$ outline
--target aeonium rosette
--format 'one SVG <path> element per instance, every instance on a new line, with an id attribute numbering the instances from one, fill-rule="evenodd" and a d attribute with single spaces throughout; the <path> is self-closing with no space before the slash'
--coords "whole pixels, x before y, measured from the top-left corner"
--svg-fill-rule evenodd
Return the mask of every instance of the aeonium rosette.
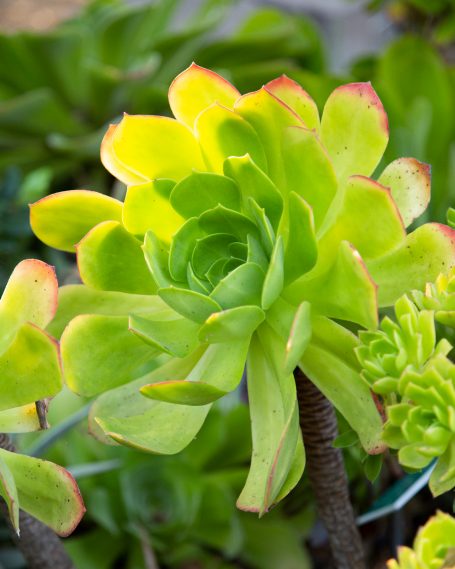
<path id="1" fill-rule="evenodd" d="M 445 513 L 438 511 L 418 532 L 414 541 L 412 549 L 408 547 L 398 547 L 398 560 L 390 560 L 387 565 L 388 569 L 450 569 L 454 567 L 455 563 L 455 519 L 451 516 Z"/>
<path id="2" fill-rule="evenodd" d="M 445 225 L 427 224 L 407 236 L 405 228 L 426 208 L 430 192 L 429 167 L 413 159 L 399 159 L 388 166 L 376 182 L 369 177 L 379 163 L 389 138 L 385 111 L 370 84 L 351 84 L 337 88 L 329 97 L 320 120 L 316 105 L 301 87 L 284 76 L 243 97 L 230 83 L 211 71 L 193 65 L 173 81 L 168 98 L 175 117 L 127 116 L 107 131 L 100 154 L 107 169 L 128 186 L 124 203 L 89 191 L 62 192 L 33 204 L 30 219 L 35 232 L 46 244 L 76 253 L 83 285 L 61 288 L 59 313 L 49 329 L 62 336 L 62 354 L 66 379 L 72 390 L 87 396 L 101 395 L 91 409 L 91 429 L 97 437 L 157 453 L 176 453 L 194 439 L 214 401 L 238 387 L 246 364 L 253 439 L 252 467 L 238 503 L 242 509 L 263 512 L 289 492 L 300 478 L 304 465 L 304 449 L 299 429 L 293 370 L 298 365 L 343 414 L 369 453 L 381 452 L 382 421 L 352 349 L 358 344 L 356 337 L 334 319 L 369 327 L 377 325 L 377 307 L 390 305 L 410 287 L 420 288 L 454 260 L 454 235 Z"/>

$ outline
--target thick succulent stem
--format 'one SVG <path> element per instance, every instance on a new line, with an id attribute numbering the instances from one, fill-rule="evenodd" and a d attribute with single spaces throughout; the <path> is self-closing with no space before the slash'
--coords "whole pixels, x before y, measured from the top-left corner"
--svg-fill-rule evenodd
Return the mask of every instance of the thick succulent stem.
<path id="1" fill-rule="evenodd" d="M 332 447 L 332 443 L 337 435 L 337 421 L 333 407 L 313 383 L 308 380 L 300 370 L 296 370 L 295 375 L 300 415 L 300 424 L 305 444 L 307 459 L 307 471 L 315 496 L 318 512 L 327 530 L 335 569 L 366 569 L 361 538 L 357 528 L 349 494 L 348 483 L 341 451 Z"/>
<path id="2" fill-rule="evenodd" d="M 11 529 L 14 540 L 27 562 L 28 569 L 75 569 L 75 567 L 65 550 L 58 536 L 49 528 L 36 519 L 21 511 L 20 514 L 20 537 L 18 537 L 13 529 Z M 0 433 L 0 448 L 13 452 L 15 451 L 14 445 L 8 435 Z M 4 501 L 0 499 L 0 509 L 8 520 L 8 513 L 6 505 Z"/>

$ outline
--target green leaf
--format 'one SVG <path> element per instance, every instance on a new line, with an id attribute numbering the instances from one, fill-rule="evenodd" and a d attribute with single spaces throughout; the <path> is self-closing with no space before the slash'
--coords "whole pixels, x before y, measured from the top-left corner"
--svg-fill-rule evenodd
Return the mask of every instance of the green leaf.
<path id="1" fill-rule="evenodd" d="M 265 275 L 261 268 L 255 263 L 247 262 L 231 272 L 223 279 L 219 283 L 213 290 L 210 297 L 220 305 L 224 309 L 233 308 L 244 305 L 260 305 L 261 301 L 261 293 Z"/>
<path id="2" fill-rule="evenodd" d="M 81 314 L 99 314 L 115 316 L 126 316 L 131 313 L 150 314 L 155 314 L 167 309 L 167 305 L 156 295 L 145 295 L 131 294 L 113 291 L 101 291 L 82 285 L 66 285 L 59 288 L 58 293 L 58 307 L 55 317 L 47 327 L 47 331 L 55 337 L 59 338 L 70 321 L 75 317 Z"/>
<path id="3" fill-rule="evenodd" d="M 101 160 L 106 169 L 117 178 L 128 185 L 142 183 L 161 178 L 166 178 L 178 181 L 190 174 L 193 168 L 200 169 L 204 168 L 198 144 L 192 133 L 187 127 L 173 119 L 167 117 L 146 115 L 125 115 L 119 125 L 111 125 L 104 138 L 101 147 Z"/>
<path id="4" fill-rule="evenodd" d="M 140 242 L 123 228 L 119 222 L 107 221 L 98 225 L 88 233 L 86 237 L 79 243 L 77 250 L 77 259 L 80 275 L 84 283 L 96 289 L 116 291 L 139 294 L 153 294 L 156 290 L 156 286 L 145 262 Z"/>
<path id="5" fill-rule="evenodd" d="M 0 454 L 0 495 L 6 503 L 8 510 L 11 523 L 18 536 L 20 532 L 19 525 L 19 501 L 16 487 L 13 475 Z"/>
<path id="6" fill-rule="evenodd" d="M 159 289 L 158 294 L 167 304 L 177 312 L 186 318 L 198 323 L 202 323 L 213 313 L 221 310 L 221 306 L 213 299 L 205 295 L 190 290 L 182 289 L 171 286 Z"/>
<path id="7" fill-rule="evenodd" d="M 173 208 L 181 215 L 186 218 L 197 217 L 205 211 L 215 208 L 218 205 L 223 205 L 225 208 L 237 211 L 240 211 L 240 193 L 234 181 L 224 176 L 208 172 L 192 172 L 191 174 L 179 182 L 174 188 L 170 196 L 170 202 Z"/>
<path id="8" fill-rule="evenodd" d="M 365 475 L 372 484 L 378 477 L 382 469 L 383 459 L 382 455 L 368 455 L 364 463 L 364 469 Z"/>
<path id="9" fill-rule="evenodd" d="M 252 156 L 252 160 L 256 162 L 258 166 L 266 172 L 282 192 L 285 185 L 285 176 L 282 158 L 282 136 L 284 128 L 290 126 L 305 126 L 300 118 L 288 107 L 264 88 L 255 92 L 244 95 L 237 100 L 234 107 L 236 111 L 252 125 L 263 144 L 267 160 L 267 170 Z"/>
<path id="10" fill-rule="evenodd" d="M 281 76 L 269 82 L 265 85 L 265 89 L 289 106 L 303 121 L 307 129 L 318 131 L 320 126 L 320 120 L 317 105 L 306 91 L 297 83 L 285 75 Z"/>
<path id="11" fill-rule="evenodd" d="M 325 149 L 314 132 L 301 127 L 292 127 L 284 130 L 283 137 L 283 154 L 287 185 L 288 190 L 295 192 L 305 200 L 311 207 L 314 217 L 314 221 L 316 228 L 320 227 L 333 200 L 337 191 L 338 183 L 333 165 Z"/>
<path id="12" fill-rule="evenodd" d="M 84 315 L 80 315 L 73 319 L 64 331 L 61 340 L 61 353 L 66 381 L 71 390 L 87 398 L 131 381 L 139 376 L 140 366 L 155 356 L 159 352 L 145 343 L 128 330 L 128 316 Z"/>
<path id="13" fill-rule="evenodd" d="M 305 351 L 311 339 L 312 332 L 311 311 L 311 303 L 304 301 L 299 306 L 296 311 L 290 330 L 288 339 L 286 343 L 286 350 L 284 364 L 284 370 L 286 374 L 291 374 L 297 366 Z"/>
<path id="14" fill-rule="evenodd" d="M 374 170 L 381 159 L 387 145 L 389 136 L 387 116 L 381 102 L 370 83 L 352 83 L 338 87 L 332 92 L 325 105 L 322 116 L 321 125 L 321 141 L 329 153 L 339 180 L 343 182 L 352 174 L 369 176 Z"/>
<path id="15" fill-rule="evenodd" d="M 241 306 L 215 313 L 208 318 L 199 331 L 199 341 L 204 342 L 213 343 L 233 341 L 237 339 L 250 337 L 253 332 L 265 318 L 264 312 L 257 306 Z"/>
<path id="16" fill-rule="evenodd" d="M 253 161 L 249 155 L 238 157 L 228 157 L 224 163 L 224 174 L 236 182 L 240 190 L 245 205 L 247 205 L 249 197 L 253 198 L 260 207 L 264 209 L 275 231 L 277 230 L 280 221 L 283 208 L 283 198 L 274 184 L 267 176 Z"/>
<path id="17" fill-rule="evenodd" d="M 31 227 L 36 236 L 47 245 L 64 251 L 75 252 L 76 246 L 91 229 L 103 221 L 122 221 L 122 203 L 115 199 L 95 191 L 79 190 L 71 191 L 59 192 L 43 198 L 30 206 L 30 221 Z"/>
<path id="18" fill-rule="evenodd" d="M 132 314 L 129 319 L 129 328 L 131 332 L 144 341 L 154 347 L 171 355 L 178 357 L 184 357 L 193 351 L 196 347 L 198 343 L 198 333 L 200 328 L 199 324 L 185 318 L 178 317 L 174 311 L 169 310 L 165 318 L 157 318 L 156 314 L 146 317 Z"/>
<path id="19" fill-rule="evenodd" d="M 211 170 L 222 175 L 224 161 L 231 156 L 243 156 L 248 153 L 261 169 L 267 171 L 267 161 L 261 139 L 249 123 L 238 113 L 214 103 L 200 114 L 196 120 L 195 131 L 201 147 L 203 156 Z"/>
<path id="20" fill-rule="evenodd" d="M 287 478 L 294 460 L 296 448 L 299 441 L 299 430 L 298 413 L 294 381 L 292 377 L 283 375 L 278 369 L 277 365 L 281 349 L 274 336 L 264 328 L 261 337 L 253 336 L 247 361 L 248 392 L 252 425 L 253 451 L 250 469 L 247 480 L 236 505 L 243 510 L 265 513 L 274 502 Z"/>
<path id="21" fill-rule="evenodd" d="M 155 282 L 157 283 L 158 287 L 166 287 L 170 285 L 174 282 L 169 272 L 169 253 L 168 248 L 152 231 L 148 231 L 145 236 L 144 243 L 142 247 L 143 252 L 147 266 Z"/>
<path id="22" fill-rule="evenodd" d="M 434 497 L 439 496 L 451 490 L 455 487 L 455 438 L 453 438 L 443 455 L 439 457 L 430 478 L 429 485 L 431 491 Z"/>
<path id="23" fill-rule="evenodd" d="M 201 236 L 201 232 L 197 218 L 192 217 L 184 223 L 173 237 L 170 248 L 169 255 L 169 272 L 173 279 L 180 282 L 185 282 L 188 278 L 188 265 L 190 262 L 197 239 Z"/>
<path id="24" fill-rule="evenodd" d="M 359 252 L 365 261 L 378 257 L 396 248 L 404 241 L 406 234 L 399 212 L 388 189 L 368 178 L 361 176 L 352 176 L 346 182 L 343 188 L 344 193 L 342 206 L 335 221 L 320 242 L 320 257 L 328 260 L 333 256 L 336 250 L 336 244 L 343 240 L 349 241 Z"/>
<path id="25" fill-rule="evenodd" d="M 159 382 L 152 384 L 146 385 L 139 390 L 145 396 L 151 399 L 175 404 L 195 406 L 200 406 L 212 403 L 228 393 L 202 381 L 172 380 L 165 382 Z"/>
<path id="26" fill-rule="evenodd" d="M 27 259 L 17 265 L 10 276 L 0 301 L 0 353 L 6 349 L 13 339 L 17 331 L 24 323 L 29 322 L 41 328 L 45 327 L 52 319 L 57 308 L 58 285 L 54 268 L 41 261 L 33 259 Z"/>
<path id="27" fill-rule="evenodd" d="M 50 462 L 10 452 L 0 449 L 0 459 L 7 465 L 13 476 L 17 490 L 18 501 L 20 508 L 50 527 L 59 535 L 66 536 L 72 533 L 77 526 L 85 511 L 83 501 L 75 481 L 69 473 L 61 467 Z"/>
<path id="28" fill-rule="evenodd" d="M 267 310 L 273 304 L 280 295 L 283 289 L 284 283 L 284 256 L 283 241 L 281 236 L 279 236 L 275 243 L 266 275 L 263 286 L 261 301 L 262 309 Z"/>
<path id="29" fill-rule="evenodd" d="M 5 433 L 24 433 L 37 431 L 41 429 L 40 423 L 35 402 L 19 407 L 0 411 L 0 432 Z"/>
<path id="30" fill-rule="evenodd" d="M 430 200 L 431 192 L 431 170 L 429 165 L 421 162 L 413 158 L 399 158 L 388 165 L 382 173 L 378 180 L 379 183 L 389 188 L 393 198 L 399 210 L 406 228 L 418 217 L 425 211 Z"/>
<path id="31" fill-rule="evenodd" d="M 192 63 L 189 67 L 177 76 L 172 83 L 169 90 L 169 103 L 175 117 L 192 129 L 199 114 L 205 109 L 216 102 L 228 108 L 232 108 L 236 99 L 241 95 L 235 87 L 222 77 L 214 72 Z"/>
<path id="32" fill-rule="evenodd" d="M 194 248 L 191 259 L 192 267 L 199 278 L 203 279 L 207 278 L 207 273 L 213 264 L 221 259 L 225 260 L 230 257 L 230 246 L 237 241 L 235 236 L 227 233 L 217 233 L 198 239 Z"/>
<path id="33" fill-rule="evenodd" d="M 416 289 L 423 290 L 427 282 L 434 281 L 440 273 L 444 272 L 455 263 L 455 231 L 441 224 L 432 223 L 423 225 L 408 235 L 401 245 L 382 257 L 367 262 L 367 268 L 378 287 L 378 294 L 379 306 L 390 306 L 402 295 L 410 289 Z"/>
<path id="34" fill-rule="evenodd" d="M 177 377 L 187 377 L 203 353 L 203 350 L 198 350 L 185 358 L 174 358 L 152 372 L 126 385 L 107 392 L 99 397 L 93 406 L 89 418 L 90 429 L 93 434 L 104 442 L 113 441 L 144 451 L 160 454 L 174 454 L 179 452 L 193 440 L 206 418 L 210 405 L 198 406 L 175 405 L 148 399 L 138 391 L 141 387 L 150 383 L 173 380 Z M 129 405 L 124 405 L 127 399 Z"/>
<path id="35" fill-rule="evenodd" d="M 253 198 L 248 198 L 248 208 L 251 216 L 254 220 L 259 231 L 260 241 L 261 247 L 266 255 L 271 256 L 275 241 L 275 234 L 272 226 L 266 215 L 265 209 L 260 207 Z M 249 234 L 248 237 L 249 244 L 253 235 Z M 269 266 L 267 262 L 265 266 Z"/>
<path id="36" fill-rule="evenodd" d="M 311 208 L 298 194 L 290 191 L 289 198 L 289 232 L 287 238 L 284 263 L 285 267 L 285 283 L 289 284 L 313 268 L 317 260 L 318 254 L 313 215 Z"/>
<path id="37" fill-rule="evenodd" d="M 159 179 L 151 182 L 138 185 L 129 186 L 127 191 L 123 208 L 123 216 L 122 218 L 125 229 L 132 234 L 142 236 L 149 230 L 153 231 L 159 239 L 169 242 L 174 233 L 180 228 L 184 221 L 182 217 L 174 210 L 166 196 L 170 193 L 175 184 L 172 180 Z"/>
<path id="38" fill-rule="evenodd" d="M 239 241 L 246 242 L 248 234 L 256 234 L 257 230 L 255 224 L 247 217 L 242 214 L 219 205 L 215 208 L 204 212 L 199 218 L 199 224 L 201 228 L 209 234 L 223 233 L 236 236 Z"/>
<path id="39" fill-rule="evenodd" d="M 381 441 L 382 427 L 382 421 L 372 396 L 369 385 L 361 376 L 355 357 L 354 348 L 357 343 L 356 337 L 344 328 L 334 322 L 322 317 L 313 318 L 313 336 L 303 355 L 299 367 L 339 411 L 358 435 L 362 445 L 369 454 L 378 454 L 384 449 Z"/>
<path id="40" fill-rule="evenodd" d="M 58 351 L 58 345 L 56 341 L 31 323 L 25 323 L 19 330 L 7 349 L 0 357 L 0 410 L 4 410 L 22 406 L 29 403 L 54 396 L 62 389 L 62 376 Z"/>
<path id="41" fill-rule="evenodd" d="M 333 448 L 348 448 L 358 443 L 359 438 L 356 432 L 352 430 L 348 430 L 336 437 L 332 444 Z"/>
<path id="42" fill-rule="evenodd" d="M 335 262 L 328 271 L 311 279 L 304 277 L 296 281 L 287 288 L 283 296 L 289 301 L 296 304 L 305 299 L 311 302 L 314 312 L 327 316 L 357 323 L 368 328 L 374 328 L 377 324 L 377 307 L 376 286 L 357 251 L 348 243 L 344 241 L 339 246 Z"/>

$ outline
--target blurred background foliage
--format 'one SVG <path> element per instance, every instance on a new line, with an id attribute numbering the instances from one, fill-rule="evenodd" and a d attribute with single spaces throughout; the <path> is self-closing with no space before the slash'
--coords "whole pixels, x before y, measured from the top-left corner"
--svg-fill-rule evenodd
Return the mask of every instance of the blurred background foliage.
<path id="1" fill-rule="evenodd" d="M 332 89 L 346 81 L 371 81 L 387 109 L 392 139 L 384 159 L 388 162 L 399 156 L 414 156 L 433 165 L 433 200 L 425 219 L 444 221 L 448 206 L 455 206 L 455 0 L 376 0 L 361 3 L 366 18 L 379 15 L 388 41 L 382 50 L 366 48 L 346 65 L 336 68 L 326 53 L 339 49 L 318 11 L 323 5 L 311 0 L 280 2 L 249 2 L 249 11 L 241 0 L 158 0 L 135 5 L 119 0 L 97 0 L 86 3 L 73 18 L 43 31 L 5 31 L 0 34 L 0 280 L 3 285 L 13 266 L 23 257 L 36 256 L 56 265 L 61 282 L 73 276 L 73 258 L 42 247 L 34 239 L 28 226 L 28 204 L 52 192 L 82 187 L 121 197 L 123 188 L 114 182 L 99 161 L 99 144 L 108 124 L 119 119 L 122 113 L 168 114 L 167 90 L 171 79 L 193 61 L 222 73 L 242 91 L 254 90 L 283 72 L 301 83 L 321 107 Z M 239 399 L 215 410 L 199 436 L 189 448 L 176 457 L 153 457 L 118 447 L 105 447 L 88 437 L 84 412 L 86 403 L 64 391 L 51 407 L 51 432 L 20 438 L 21 448 L 74 469 L 89 509 L 80 528 L 66 544 L 79 569 L 276 569 L 298 569 L 328 567 L 326 537 L 316 518 L 310 491 L 304 478 L 290 499 L 261 520 L 235 509 L 235 497 L 246 475 L 250 446 L 247 408 Z M 405 518 L 393 516 L 362 528 L 372 569 L 381 569 L 398 541 L 412 541 L 414 529 L 436 509 L 425 492 L 406 509 Z M 382 471 L 352 445 L 344 452 L 356 511 L 365 512 L 382 492 L 404 476 L 402 470 L 387 456 Z M 26 566 L 0 526 L 0 569 L 22 569 Z M 352 0 L 337 0 L 336 5 L 353 5 Z M 436 505 L 447 510 L 450 506 L 445 499 Z M 331 31 L 338 26 L 335 9 Z"/>

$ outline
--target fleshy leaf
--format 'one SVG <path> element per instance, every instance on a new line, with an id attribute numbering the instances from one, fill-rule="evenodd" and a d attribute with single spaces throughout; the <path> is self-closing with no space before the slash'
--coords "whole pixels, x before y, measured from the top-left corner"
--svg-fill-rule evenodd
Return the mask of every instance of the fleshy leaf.
<path id="1" fill-rule="evenodd" d="M 283 289 L 284 283 L 284 253 L 282 237 L 280 235 L 275 243 L 270 260 L 268 269 L 264 281 L 261 300 L 261 305 L 264 310 L 267 310 L 276 300 L 280 295 Z"/>
<path id="2" fill-rule="evenodd" d="M 128 328 L 128 316 L 80 315 L 73 319 L 64 331 L 61 340 L 61 352 L 66 382 L 72 391 L 84 396 L 89 397 L 131 381 L 139 376 L 139 370 L 141 365 L 155 356 L 158 352 L 131 333 Z"/>
<path id="3" fill-rule="evenodd" d="M 290 191 L 294 191 L 303 198 L 312 208 L 316 228 L 319 228 L 337 191 L 338 183 L 333 165 L 327 153 L 314 132 L 300 127 L 293 127 L 283 130 L 283 154 L 287 186 Z"/>
<path id="4" fill-rule="evenodd" d="M 286 345 L 286 349 L 284 365 L 284 371 L 288 374 L 292 373 L 297 366 L 303 355 L 311 339 L 312 333 L 311 310 L 311 304 L 305 301 L 300 304 L 295 313 Z"/>
<path id="5" fill-rule="evenodd" d="M 198 239 L 203 235 L 199 226 L 198 219 L 194 217 L 187 220 L 173 237 L 170 248 L 169 255 L 169 272 L 173 279 L 179 282 L 185 282 L 188 278 L 189 264 L 193 255 L 193 251 Z"/>
<path id="6" fill-rule="evenodd" d="M 107 290 L 139 294 L 153 294 L 156 290 L 156 285 L 147 267 L 141 247 L 141 243 L 132 235 L 126 231 L 120 223 L 112 221 L 108 221 L 100 224 L 91 230 L 77 246 L 77 259 L 80 275 L 84 283 L 96 289 Z"/>
<path id="7" fill-rule="evenodd" d="M 198 144 L 192 133 L 187 127 L 173 119 L 161 116 L 125 115 L 119 124 L 109 129 L 101 148 L 101 158 L 104 165 L 109 172 L 126 184 L 136 184 L 160 178 L 168 178 L 178 181 L 191 173 L 193 168 L 202 169 L 203 163 Z"/>
<path id="8" fill-rule="evenodd" d="M 154 316 L 147 317 L 135 315 L 131 315 L 129 321 L 129 327 L 131 332 L 152 346 L 171 355 L 178 357 L 184 357 L 190 353 L 197 347 L 198 341 L 199 324 L 185 318 L 179 317 L 173 310 L 168 310 L 167 317 L 158 319 Z"/>
<path id="9" fill-rule="evenodd" d="M 144 386 L 140 392 L 150 398 L 182 405 L 206 405 L 234 390 L 240 382 L 242 377 L 249 344 L 249 338 L 238 341 L 213 344 L 209 346 L 184 381 L 174 380 L 163 382 L 157 382 Z"/>
<path id="10" fill-rule="evenodd" d="M 289 231 L 288 235 L 284 261 L 285 271 L 285 283 L 289 284 L 308 271 L 316 264 L 318 254 L 314 223 L 312 210 L 302 197 L 292 191 L 289 195 Z"/>
<path id="11" fill-rule="evenodd" d="M 235 105 L 235 110 L 253 126 L 263 144 L 267 160 L 267 173 L 273 181 L 280 189 L 284 187 L 285 177 L 283 169 L 281 145 L 283 129 L 288 126 L 304 126 L 303 122 L 292 110 L 264 88 L 258 91 L 244 95 L 238 99 Z"/>
<path id="12" fill-rule="evenodd" d="M 348 242 L 344 241 L 339 246 L 335 262 L 329 270 L 321 275 L 310 279 L 303 278 L 296 281 L 285 290 L 284 297 L 291 302 L 297 303 L 304 299 L 310 301 L 315 312 L 330 317 L 355 322 L 368 328 L 374 328 L 377 323 L 377 287 L 366 268 L 358 252 Z"/>
<path id="13" fill-rule="evenodd" d="M 240 114 L 215 103 L 200 114 L 197 119 L 195 126 L 196 136 L 200 144 L 203 156 L 210 170 L 219 174 L 223 173 L 223 164 L 226 158 L 233 156 L 242 156 L 248 153 L 261 169 L 267 172 L 267 159 L 263 147 L 263 143 L 254 129 Z"/>
<path id="14" fill-rule="evenodd" d="M 58 295 L 58 307 L 55 317 L 49 325 L 47 331 L 56 338 L 60 337 L 68 323 L 75 317 L 81 314 L 101 314 L 115 316 L 126 316 L 131 313 L 152 314 L 168 309 L 167 305 L 156 295 L 143 295 L 131 294 L 113 291 L 101 291 L 82 285 L 67 285 L 59 288 Z"/>
<path id="15" fill-rule="evenodd" d="M 218 206 L 201 214 L 199 218 L 199 226 L 205 231 L 210 234 L 214 234 L 222 232 L 228 234 L 236 236 L 238 240 L 246 242 L 248 234 L 256 234 L 257 230 L 255 225 L 249 218 L 242 214 L 233 210 L 228 209 L 221 205 Z"/>
<path id="16" fill-rule="evenodd" d="M 170 196 L 170 202 L 173 208 L 185 218 L 197 217 L 205 211 L 221 205 L 229 209 L 239 211 L 240 209 L 240 196 L 239 191 L 234 181 L 224 176 L 207 172 L 194 172 L 179 182 L 174 188 Z"/>
<path id="17" fill-rule="evenodd" d="M 65 469 L 50 462 L 10 452 L 0 449 L 0 458 L 8 467 L 14 478 L 20 508 L 50 527 L 60 536 L 67 536 L 72 533 L 79 523 L 85 512 L 83 501 L 75 480 Z"/>
<path id="18" fill-rule="evenodd" d="M 265 276 L 261 268 L 255 263 L 251 262 L 247 262 L 231 272 L 223 279 L 218 284 L 213 290 L 210 297 L 218 303 L 224 309 L 232 308 L 243 305 L 260 305 L 262 287 Z"/>
<path id="19" fill-rule="evenodd" d="M 0 412 L 0 432 L 5 433 L 24 433 L 37 431 L 41 429 L 41 427 L 35 402 L 27 405 L 5 410 Z"/>
<path id="20" fill-rule="evenodd" d="M 143 184 L 129 187 L 126 194 L 123 211 L 123 223 L 127 231 L 135 235 L 144 235 L 148 230 L 152 230 L 159 238 L 167 242 L 182 224 L 184 220 L 179 214 L 175 212 L 168 199 L 163 196 L 163 188 L 166 194 L 170 192 L 174 186 L 174 181 L 161 179 Z"/>
<path id="21" fill-rule="evenodd" d="M 80 190 L 71 191 L 59 192 L 43 198 L 30 206 L 30 222 L 32 230 L 41 241 L 47 245 L 64 251 L 75 252 L 77 243 L 94 227 L 104 221 L 122 221 L 122 203 L 113 198 L 94 191 Z"/>
<path id="22" fill-rule="evenodd" d="M 54 268 L 41 261 L 33 259 L 28 259 L 19 263 L 12 272 L 0 301 L 0 354 L 9 345 L 19 327 L 26 322 L 30 322 L 41 328 L 45 327 L 52 319 L 57 308 L 58 283 L 56 277 Z"/>
<path id="23" fill-rule="evenodd" d="M 19 502 L 16 485 L 14 480 L 14 476 L 0 454 L 0 495 L 4 500 L 7 506 L 11 523 L 17 534 L 19 535 L 20 531 L 19 526 Z"/>
<path id="24" fill-rule="evenodd" d="M 302 120 L 307 128 L 318 130 L 320 126 L 320 120 L 317 105 L 307 92 L 297 83 L 285 75 L 283 75 L 266 84 L 265 89 L 289 106 Z"/>
<path id="25" fill-rule="evenodd" d="M 235 87 L 222 77 L 214 72 L 192 63 L 191 66 L 177 76 L 172 83 L 169 90 L 169 103 L 172 111 L 175 117 L 190 128 L 192 128 L 197 117 L 201 112 L 212 104 L 216 102 L 228 108 L 232 108 L 240 94 Z"/>
<path id="26" fill-rule="evenodd" d="M 247 204 L 249 197 L 253 198 L 259 206 L 265 210 L 267 216 L 275 231 L 280 221 L 283 208 L 283 198 L 274 184 L 267 176 L 253 161 L 249 155 L 239 157 L 231 157 L 227 158 L 224 164 L 224 174 L 235 181 L 240 189 L 245 204 Z"/>
<path id="27" fill-rule="evenodd" d="M 455 438 L 452 437 L 452 440 L 443 455 L 439 457 L 430 478 L 429 485 L 431 491 L 434 497 L 439 496 L 453 489 L 455 485 Z"/>
<path id="28" fill-rule="evenodd" d="M 154 280 L 159 287 L 166 287 L 172 284 L 173 280 L 169 272 L 169 247 L 156 236 L 152 231 L 148 231 L 145 236 L 142 249 L 147 266 Z"/>
<path id="29" fill-rule="evenodd" d="M 376 454 L 382 452 L 384 446 L 381 442 L 382 426 L 382 420 L 374 402 L 368 383 L 361 377 L 353 350 L 358 342 L 355 336 L 346 329 L 332 321 L 323 317 L 313 318 L 313 333 L 312 338 L 304 353 L 299 366 L 308 377 L 333 404 L 357 433 L 364 448 L 369 454 Z"/>
<path id="30" fill-rule="evenodd" d="M 141 184 L 147 181 L 145 175 L 136 172 L 120 160 L 115 151 L 114 146 L 114 138 L 117 132 L 118 125 L 114 124 L 110 124 L 101 144 L 101 161 L 105 168 L 118 179 L 125 184 L 130 185 Z"/>
<path id="31" fill-rule="evenodd" d="M 440 272 L 447 272 L 455 263 L 455 231 L 441 224 L 433 223 L 423 225 L 408 235 L 404 241 L 396 248 L 382 257 L 367 262 L 367 268 L 378 287 L 379 306 L 390 306 L 403 294 L 412 289 L 424 289 L 426 282 L 435 280 Z"/>
<path id="32" fill-rule="evenodd" d="M 0 411 L 21 406 L 49 397 L 55 396 L 60 390 L 62 386 L 62 379 L 57 342 L 43 331 L 30 323 L 26 323 L 19 328 L 16 335 L 4 353 L 0 357 Z"/>
<path id="33" fill-rule="evenodd" d="M 233 341 L 237 339 L 249 337 L 264 319 L 266 314 L 257 306 L 241 306 L 212 314 L 203 325 L 199 332 L 199 338 L 201 342 L 213 343 Z"/>
<path id="34" fill-rule="evenodd" d="M 394 200 L 399 210 L 405 226 L 407 227 L 426 210 L 430 199 L 431 191 L 431 169 L 429 165 L 421 162 L 413 158 L 399 158 L 388 165 L 382 173 L 378 180 L 379 183 L 390 188 Z"/>
<path id="35" fill-rule="evenodd" d="M 321 139 L 331 158 L 340 181 L 344 181 L 353 174 L 369 176 L 374 170 L 381 159 L 387 145 L 389 134 L 387 116 L 380 100 L 370 83 L 352 83 L 338 87 L 332 92 L 325 105 L 322 116 L 321 125 Z"/>
<path id="36" fill-rule="evenodd" d="M 175 404 L 195 406 L 200 406 L 212 403 L 218 399 L 226 395 L 226 391 L 223 391 L 214 386 L 201 381 L 173 380 L 165 382 L 159 382 L 146 385 L 139 390 L 145 396 L 155 400 Z"/>
<path id="37" fill-rule="evenodd" d="M 193 440 L 206 418 L 211 405 L 199 406 L 177 405 L 151 400 L 143 396 L 139 391 L 142 386 L 152 383 L 173 380 L 177 377 L 186 377 L 203 354 L 203 350 L 199 350 L 185 358 L 174 358 L 149 374 L 129 384 L 107 392 L 97 399 L 91 410 L 89 419 L 90 429 L 94 435 L 102 440 L 113 440 L 140 450 L 160 454 L 174 454 L 179 452 Z M 163 424 L 169 427 L 163 430 Z M 128 399 L 128 405 L 124 404 Z"/>
<path id="38" fill-rule="evenodd" d="M 165 302 L 177 312 L 183 316 L 198 323 L 202 323 L 213 313 L 221 310 L 221 306 L 213 299 L 200 293 L 190 290 L 182 289 L 172 286 L 159 289 L 158 294 Z"/>
<path id="39" fill-rule="evenodd" d="M 236 505 L 243 510 L 265 513 L 274 502 L 287 478 L 294 460 L 297 445 L 300 441 L 297 404 L 295 396 L 295 383 L 291 377 L 282 375 L 275 366 L 281 352 L 270 332 L 264 331 L 259 338 L 255 335 L 251 342 L 247 364 L 248 392 L 252 425 L 253 451 L 250 469 L 247 480 Z"/>
<path id="40" fill-rule="evenodd" d="M 320 248 L 324 257 L 330 259 L 332 251 L 336 251 L 336 244 L 341 240 L 349 241 L 359 252 L 364 260 L 377 258 L 400 245 L 404 241 L 406 234 L 402 220 L 397 207 L 388 189 L 376 182 L 363 176 L 352 176 L 347 181 L 344 187 L 344 199 L 336 220 L 321 241 Z"/>

